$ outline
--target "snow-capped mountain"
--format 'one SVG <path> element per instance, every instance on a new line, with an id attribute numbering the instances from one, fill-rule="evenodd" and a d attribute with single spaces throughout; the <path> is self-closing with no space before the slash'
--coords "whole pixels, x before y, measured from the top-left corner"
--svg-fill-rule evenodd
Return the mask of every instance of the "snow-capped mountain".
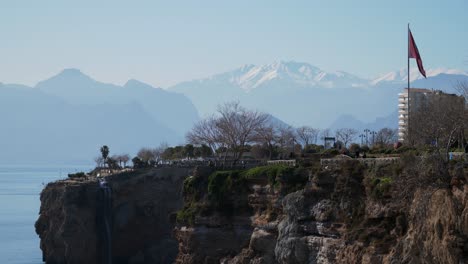
<path id="1" fill-rule="evenodd" d="M 291 61 L 287 62 L 282 61 L 264 65 L 245 65 L 232 71 L 214 75 L 208 78 L 178 84 L 168 89 L 183 94 L 190 98 L 202 116 L 214 113 L 217 105 L 228 101 L 239 100 L 244 106 L 267 112 L 293 125 L 309 125 L 317 127 L 328 127 L 341 115 L 346 114 L 358 119 L 365 123 L 373 122 L 377 117 L 385 117 L 396 111 L 398 94 L 402 88 L 406 87 L 407 75 L 406 69 L 385 74 L 376 79 L 365 79 L 349 73 L 339 71 L 335 72 L 327 72 L 310 64 Z M 422 78 L 417 69 L 413 67 L 411 77 L 413 87 L 437 89 L 453 92 L 453 85 L 460 81 L 468 81 L 468 73 L 460 70 L 440 68 L 427 70 L 427 79 Z"/>
<path id="2" fill-rule="evenodd" d="M 207 79 L 201 80 L 201 82 L 212 81 L 227 81 L 233 85 L 240 87 L 244 91 L 249 92 L 254 89 L 267 86 L 273 82 L 280 81 L 283 83 L 290 83 L 301 86 L 325 87 L 330 88 L 336 87 L 342 84 L 350 84 L 354 87 L 361 87 L 367 85 L 368 81 L 359 77 L 343 71 L 330 72 L 326 72 L 318 68 L 307 63 L 296 62 L 292 61 L 285 62 L 281 61 L 269 64 L 256 66 L 251 64 L 245 65 L 233 71 L 215 75 Z"/>
<path id="3" fill-rule="evenodd" d="M 400 69 L 399 71 L 395 71 L 380 75 L 380 76 L 370 81 L 370 85 L 377 85 L 383 82 L 395 82 L 393 83 L 402 82 L 407 82 L 408 78 L 408 74 L 407 69 Z M 461 75 L 468 76 L 468 72 L 461 70 L 457 69 L 441 68 L 434 69 L 429 69 L 425 72 L 427 77 L 432 77 L 436 76 L 440 74 L 455 75 Z M 410 74 L 411 78 L 410 81 L 412 82 L 421 79 L 425 79 L 419 72 L 418 68 L 414 67 L 415 68 L 410 68 Z"/>

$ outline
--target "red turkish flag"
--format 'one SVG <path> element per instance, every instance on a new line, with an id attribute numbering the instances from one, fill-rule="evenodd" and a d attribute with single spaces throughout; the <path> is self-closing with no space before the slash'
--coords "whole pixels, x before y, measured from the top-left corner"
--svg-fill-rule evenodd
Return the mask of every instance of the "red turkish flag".
<path id="1" fill-rule="evenodd" d="M 408 41 L 409 39 L 408 48 L 408 58 L 412 58 L 416 59 L 419 71 L 426 79 L 426 74 L 424 69 L 421 57 L 415 42 L 411 32 L 408 28 L 408 35 L 409 33 Z"/>

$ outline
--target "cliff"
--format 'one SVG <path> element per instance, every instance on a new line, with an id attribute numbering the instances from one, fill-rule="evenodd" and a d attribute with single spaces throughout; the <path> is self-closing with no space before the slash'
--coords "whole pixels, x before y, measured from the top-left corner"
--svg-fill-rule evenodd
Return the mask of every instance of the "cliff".
<path id="1" fill-rule="evenodd" d="M 280 165 L 259 167 L 251 169 L 218 171 L 211 167 L 151 169 L 105 177 L 112 194 L 110 205 L 112 263 L 256 263 L 468 263 L 468 174 L 462 164 L 446 164 L 432 157 L 419 159 L 410 156 L 378 164 L 344 160 L 333 165 L 321 166 L 317 164 L 294 168 Z M 40 216 L 35 229 L 40 236 L 44 259 L 47 263 L 103 263 L 106 245 L 101 218 L 104 206 L 99 195 L 101 188 L 96 178 L 76 178 L 48 184 L 41 194 Z"/>
<path id="2" fill-rule="evenodd" d="M 182 185 L 190 170 L 183 168 L 162 168 L 124 173 L 106 177 L 107 184 L 112 190 L 111 212 L 112 216 L 111 237 L 113 263 L 172 263 L 177 253 L 177 242 L 172 235 L 174 221 L 170 219 L 171 215 L 182 207 Z M 42 192 L 40 197 L 41 201 L 40 216 L 36 223 L 36 230 L 41 240 L 40 246 L 43 253 L 43 260 L 47 263 L 103 263 L 102 253 L 104 245 L 99 217 L 102 206 L 99 201 L 99 186 L 98 179 L 93 177 L 62 180 L 48 184 Z"/>
<path id="3" fill-rule="evenodd" d="M 259 168 L 243 172 L 225 172 L 224 181 L 219 181 L 216 173 L 204 173 L 196 174 L 185 181 L 184 193 L 185 205 L 178 215 L 178 226 L 174 232 L 180 244 L 176 263 L 227 263 L 231 264 L 250 263 L 431 263 L 468 263 L 468 194 L 467 175 L 461 165 L 449 166 L 434 158 L 420 159 L 406 157 L 401 160 L 380 164 L 363 164 L 353 161 L 343 161 L 340 166 L 299 169 L 279 167 Z"/>

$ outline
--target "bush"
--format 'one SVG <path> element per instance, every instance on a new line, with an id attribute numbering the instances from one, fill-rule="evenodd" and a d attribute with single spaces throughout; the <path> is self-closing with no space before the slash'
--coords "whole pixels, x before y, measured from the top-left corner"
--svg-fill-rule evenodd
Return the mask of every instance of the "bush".
<path id="1" fill-rule="evenodd" d="M 327 149 L 323 151 L 322 152 L 323 155 L 338 155 L 339 153 L 339 151 L 337 149 L 333 148 L 331 149 Z"/>
<path id="2" fill-rule="evenodd" d="M 373 178 L 371 181 L 371 196 L 376 199 L 380 199 L 383 198 L 389 194 L 393 181 L 393 179 L 389 177 L 382 177 L 380 178 Z"/>
<path id="3" fill-rule="evenodd" d="M 68 174 L 68 177 L 71 178 L 81 178 L 86 176 L 87 175 L 83 172 L 79 172 L 72 174 Z"/>
<path id="4" fill-rule="evenodd" d="M 181 224 L 194 225 L 195 219 L 196 213 L 197 215 L 198 208 L 194 203 L 190 203 L 190 204 L 185 205 L 183 209 L 178 211 L 176 216 L 176 220 L 178 224 Z"/>
<path id="5" fill-rule="evenodd" d="M 250 169 L 244 172 L 243 175 L 246 179 L 263 178 L 267 178 L 268 182 L 271 186 L 275 186 L 276 185 L 278 181 L 277 180 L 278 175 L 284 170 L 286 170 L 288 167 L 284 165 L 268 165 L 270 166 L 265 166 L 257 167 Z"/>
<path id="6" fill-rule="evenodd" d="M 208 181 L 208 195 L 210 199 L 214 201 L 218 201 L 223 200 L 224 196 L 230 193 L 233 183 L 233 176 L 237 177 L 239 174 L 231 171 L 217 171 L 209 176 Z"/>
<path id="7" fill-rule="evenodd" d="M 278 171 L 278 175 L 277 176 L 281 185 L 281 187 L 284 193 L 288 193 L 303 189 L 307 182 L 309 177 L 308 172 L 309 171 L 302 167 L 296 168 L 288 167 Z"/>
<path id="8" fill-rule="evenodd" d="M 400 154 L 409 152 L 413 152 L 417 150 L 416 149 L 412 147 L 406 146 L 402 146 L 400 147 L 395 150 L 394 149 L 394 153 Z"/>
<path id="9" fill-rule="evenodd" d="M 323 151 L 324 147 L 323 145 L 310 144 L 305 146 L 304 151 L 306 153 L 319 153 Z"/>

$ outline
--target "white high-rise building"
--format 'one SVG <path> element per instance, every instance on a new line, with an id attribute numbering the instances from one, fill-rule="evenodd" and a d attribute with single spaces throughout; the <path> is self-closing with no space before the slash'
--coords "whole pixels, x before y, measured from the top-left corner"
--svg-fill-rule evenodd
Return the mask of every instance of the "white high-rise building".
<path id="1" fill-rule="evenodd" d="M 414 113 L 420 109 L 423 105 L 436 99 L 439 101 L 444 99 L 444 101 L 449 100 L 450 104 L 460 106 L 460 110 L 464 108 L 464 100 L 462 97 L 452 94 L 447 94 L 439 90 L 434 90 L 418 88 L 410 88 L 410 95 L 408 92 L 408 88 L 404 88 L 403 92 L 399 93 L 398 104 L 399 123 L 398 136 L 398 140 L 402 142 L 406 136 L 408 124 L 408 117 L 411 123 L 411 114 L 409 113 Z"/>

